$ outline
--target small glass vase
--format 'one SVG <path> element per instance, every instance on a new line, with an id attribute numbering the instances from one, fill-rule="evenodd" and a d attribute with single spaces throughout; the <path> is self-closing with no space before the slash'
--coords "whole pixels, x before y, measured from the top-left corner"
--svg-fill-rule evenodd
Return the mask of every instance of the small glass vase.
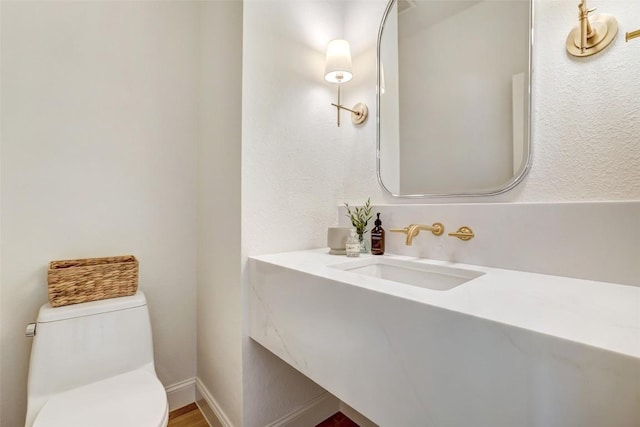
<path id="1" fill-rule="evenodd" d="M 369 240 L 364 237 L 364 234 L 358 234 L 358 238 L 360 242 L 360 253 L 369 253 L 370 251 L 370 244 Z"/>

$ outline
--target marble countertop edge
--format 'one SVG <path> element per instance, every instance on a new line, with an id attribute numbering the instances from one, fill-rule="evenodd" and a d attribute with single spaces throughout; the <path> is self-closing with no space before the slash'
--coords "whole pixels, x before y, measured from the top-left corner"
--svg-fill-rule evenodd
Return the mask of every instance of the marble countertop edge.
<path id="1" fill-rule="evenodd" d="M 588 345 L 640 359 L 640 287 L 473 265 L 390 254 L 382 255 L 388 258 L 413 261 L 436 266 L 443 266 L 482 272 L 486 274 L 446 291 L 433 290 L 377 278 L 369 277 L 330 267 L 351 260 L 344 256 L 329 255 L 328 248 L 252 256 L 248 258 L 315 276 L 343 283 L 496 322 Z M 374 255 L 362 254 L 362 258 Z"/>

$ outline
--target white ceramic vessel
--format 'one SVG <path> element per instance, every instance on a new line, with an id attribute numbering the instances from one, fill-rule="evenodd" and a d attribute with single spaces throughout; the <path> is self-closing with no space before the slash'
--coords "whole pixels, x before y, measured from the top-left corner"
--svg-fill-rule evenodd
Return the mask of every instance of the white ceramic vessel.
<path id="1" fill-rule="evenodd" d="M 143 293 L 139 290 L 135 295 L 54 308 L 47 303 L 40 308 L 31 354 L 28 384 L 28 404 L 25 427 L 105 427 L 109 426 L 130 427 L 165 427 L 168 422 L 168 408 L 166 392 L 155 373 L 151 329 L 147 304 Z"/>

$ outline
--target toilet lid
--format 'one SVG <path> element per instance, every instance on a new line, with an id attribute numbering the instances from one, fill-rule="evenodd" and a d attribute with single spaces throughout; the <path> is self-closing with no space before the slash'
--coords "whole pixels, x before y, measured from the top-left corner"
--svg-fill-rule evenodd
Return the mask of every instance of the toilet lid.
<path id="1" fill-rule="evenodd" d="M 59 394 L 49 399 L 37 416 L 32 427 L 143 427 L 162 427 L 167 425 L 167 398 L 164 388 L 156 376 L 145 370 L 141 369 L 113 377 Z"/>

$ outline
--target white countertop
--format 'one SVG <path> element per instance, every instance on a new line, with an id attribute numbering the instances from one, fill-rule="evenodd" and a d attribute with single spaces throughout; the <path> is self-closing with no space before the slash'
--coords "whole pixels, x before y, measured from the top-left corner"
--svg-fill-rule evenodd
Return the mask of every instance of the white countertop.
<path id="1" fill-rule="evenodd" d="M 471 265 L 385 254 L 383 257 L 421 262 L 426 264 L 467 269 L 487 273 L 452 289 L 444 291 L 432 290 L 362 275 L 329 267 L 350 260 L 344 256 L 328 255 L 328 248 L 255 256 L 250 258 L 286 268 L 438 307 L 616 352 L 640 359 L 640 287 L 631 286 Z M 373 257 L 362 253 L 361 257 Z"/>

